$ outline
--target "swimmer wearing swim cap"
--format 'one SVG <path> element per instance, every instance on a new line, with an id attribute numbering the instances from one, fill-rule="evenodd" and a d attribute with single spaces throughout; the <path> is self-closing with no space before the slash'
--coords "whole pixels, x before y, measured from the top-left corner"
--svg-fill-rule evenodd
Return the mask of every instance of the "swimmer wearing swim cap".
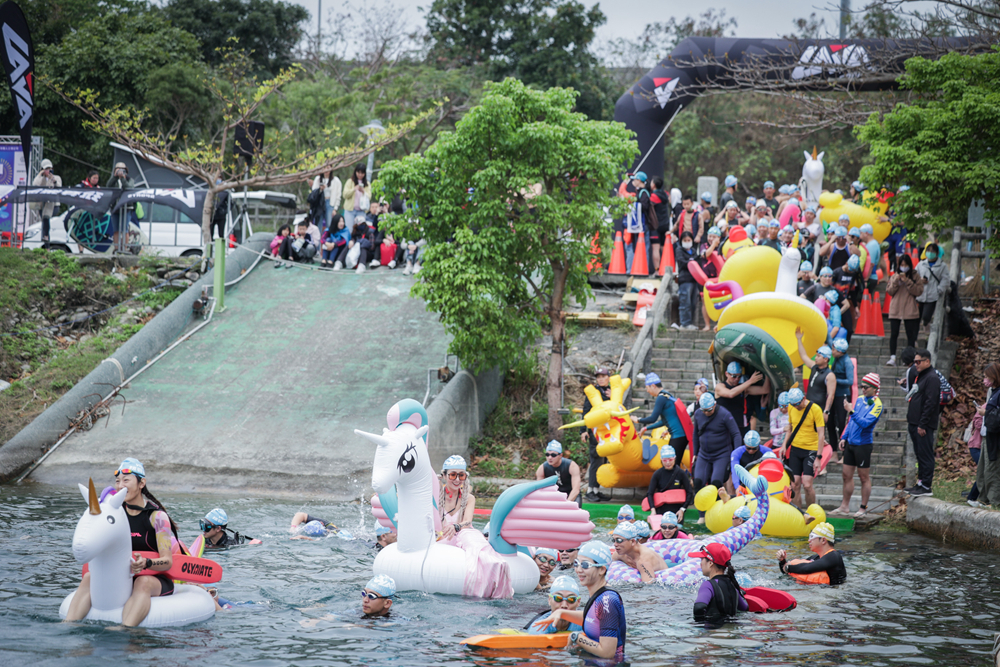
<path id="1" fill-rule="evenodd" d="M 369 581 L 361 592 L 362 598 L 362 610 L 365 618 L 388 617 L 393 603 L 393 599 L 396 593 L 396 585 L 393 579 L 387 575 L 378 574 Z"/>
<path id="2" fill-rule="evenodd" d="M 809 537 L 809 549 L 815 553 L 807 559 L 796 559 L 788 563 L 785 550 L 776 551 L 780 571 L 796 578 L 803 576 L 807 579 L 800 579 L 807 583 L 828 583 L 833 586 L 846 582 L 846 570 L 841 553 L 833 548 L 835 541 L 835 530 L 829 522 L 822 522 L 813 527 Z M 824 572 L 828 576 L 826 581 L 815 580 L 808 575 L 816 575 Z"/>
<path id="3" fill-rule="evenodd" d="M 557 621 L 542 625 L 535 625 L 536 621 L 549 616 L 558 610 L 575 611 L 582 600 L 582 596 L 580 586 L 574 578 L 565 574 L 555 579 L 552 583 L 548 597 L 549 609 L 538 614 L 522 628 L 530 634 L 548 634 L 566 631 L 583 631 L 582 625 L 561 618 Z"/>
<path id="4" fill-rule="evenodd" d="M 656 572 L 666 570 L 668 566 L 662 556 L 648 547 L 639 544 L 639 527 L 634 523 L 622 522 L 614 530 L 612 539 L 615 549 L 613 560 L 623 562 L 628 566 L 638 571 L 643 582 L 648 583 L 655 581 Z"/>

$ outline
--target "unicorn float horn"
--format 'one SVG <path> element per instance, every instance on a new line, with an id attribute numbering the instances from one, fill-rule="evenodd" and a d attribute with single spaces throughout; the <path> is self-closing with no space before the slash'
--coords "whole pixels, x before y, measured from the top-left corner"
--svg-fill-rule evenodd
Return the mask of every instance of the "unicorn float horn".
<path id="1" fill-rule="evenodd" d="M 89 506 L 89 513 L 96 516 L 101 514 L 101 510 L 95 486 L 92 477 L 89 480 L 88 500 Z"/>
<path id="2" fill-rule="evenodd" d="M 355 429 L 354 433 L 374 443 L 379 446 L 388 446 L 392 443 L 388 439 L 382 436 Z"/>

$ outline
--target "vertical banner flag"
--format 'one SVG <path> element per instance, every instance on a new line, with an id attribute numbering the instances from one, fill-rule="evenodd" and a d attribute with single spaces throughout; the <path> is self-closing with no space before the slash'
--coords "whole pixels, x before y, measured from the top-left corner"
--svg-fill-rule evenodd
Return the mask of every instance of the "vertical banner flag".
<path id="1" fill-rule="evenodd" d="M 0 5 L 0 35 L 2 35 L 2 46 L 0 54 L 10 87 L 13 103 L 18 115 L 23 157 L 26 164 L 30 164 L 31 141 L 33 121 L 33 88 L 34 56 L 32 44 L 26 20 L 21 8 L 14 1 L 8 1 Z"/>

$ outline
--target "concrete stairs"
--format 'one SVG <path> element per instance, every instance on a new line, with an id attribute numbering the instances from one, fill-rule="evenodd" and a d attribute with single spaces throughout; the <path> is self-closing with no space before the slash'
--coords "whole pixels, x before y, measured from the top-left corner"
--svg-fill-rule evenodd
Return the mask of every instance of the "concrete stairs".
<path id="1" fill-rule="evenodd" d="M 875 446 L 871 471 L 873 488 L 869 508 L 885 503 L 881 509 L 887 507 L 893 495 L 894 489 L 904 470 L 904 448 L 906 444 L 906 403 L 904 394 L 894 382 L 903 372 L 897 367 L 885 367 L 888 356 L 888 339 L 871 336 L 853 336 L 849 355 L 857 359 L 859 380 L 865 373 L 876 372 L 880 375 L 882 388 L 880 394 L 885 409 L 875 432 Z M 691 331 L 668 328 L 655 339 L 652 352 L 651 369 L 659 375 L 665 388 L 687 403 L 694 401 L 693 386 L 698 378 L 705 377 L 714 382 L 712 364 L 707 351 L 714 337 L 713 332 Z M 827 474 L 815 480 L 818 501 L 827 510 L 839 505 L 842 498 L 842 466 L 836 463 L 836 454 L 827 467 Z M 644 406 L 638 413 L 647 414 L 653 402 L 640 386 L 633 389 L 633 405 Z M 860 506 L 860 482 L 855 474 L 855 489 L 851 504 L 853 512 Z M 767 422 L 757 426 L 765 443 L 770 437 Z M 889 328 L 887 319 L 884 323 L 887 332 Z"/>

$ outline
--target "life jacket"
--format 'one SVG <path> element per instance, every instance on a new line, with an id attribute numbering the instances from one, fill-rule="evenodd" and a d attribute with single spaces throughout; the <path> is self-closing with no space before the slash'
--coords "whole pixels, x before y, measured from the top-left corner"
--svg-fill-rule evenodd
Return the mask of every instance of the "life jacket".
<path id="1" fill-rule="evenodd" d="M 664 505 L 681 504 L 685 503 L 687 499 L 687 493 L 685 489 L 682 488 L 678 489 L 670 489 L 652 494 L 657 507 Z M 643 510 L 648 512 L 652 510 L 649 506 L 648 498 L 643 498 L 642 505 Z"/>
<path id="2" fill-rule="evenodd" d="M 788 575 L 805 584 L 830 584 L 830 579 L 829 574 L 825 571 L 809 574 L 797 574 L 789 572 Z M 804 559 L 795 559 L 788 562 L 788 565 L 803 564 L 811 561 Z"/>

